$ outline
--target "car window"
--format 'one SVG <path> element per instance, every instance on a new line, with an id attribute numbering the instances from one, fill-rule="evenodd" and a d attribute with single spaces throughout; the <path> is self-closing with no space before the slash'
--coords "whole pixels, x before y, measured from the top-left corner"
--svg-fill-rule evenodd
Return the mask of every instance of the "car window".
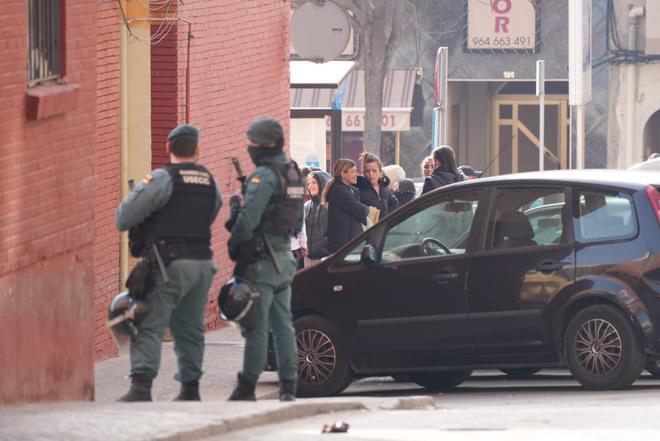
<path id="1" fill-rule="evenodd" d="M 565 241 L 566 222 L 565 209 L 565 191 L 560 188 L 503 188 L 496 191 L 495 209 L 489 219 L 488 249 L 502 249 L 535 246 L 546 246 L 559 244 Z"/>
<path id="2" fill-rule="evenodd" d="M 361 240 L 356 246 L 349 250 L 347 254 L 346 254 L 340 259 L 338 261 L 336 265 L 339 266 L 343 266 L 357 264 L 360 262 L 362 250 L 366 244 L 366 240 Z"/>
<path id="3" fill-rule="evenodd" d="M 617 240 L 629 238 L 635 235 L 637 230 L 632 201 L 630 196 L 624 193 L 601 191 L 578 191 L 577 196 L 577 205 L 575 227 L 577 239 L 581 242 L 589 242 L 609 240 Z"/>
<path id="4" fill-rule="evenodd" d="M 463 254 L 466 250 L 473 219 L 477 209 L 480 191 L 474 190 L 446 196 L 431 206 L 413 213 L 408 217 L 392 227 L 386 232 L 381 257 L 381 262 L 388 262 L 452 254 Z"/>

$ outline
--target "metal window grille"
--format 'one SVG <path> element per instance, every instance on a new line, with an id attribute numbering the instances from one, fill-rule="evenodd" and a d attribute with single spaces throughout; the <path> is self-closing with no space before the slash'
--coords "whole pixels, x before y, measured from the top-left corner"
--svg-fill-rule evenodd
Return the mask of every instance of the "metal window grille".
<path id="1" fill-rule="evenodd" d="M 61 0 L 28 0 L 29 24 L 29 51 L 28 58 L 29 80 L 31 84 L 60 77 L 62 72 L 61 59 L 61 11 L 60 6 Z"/>

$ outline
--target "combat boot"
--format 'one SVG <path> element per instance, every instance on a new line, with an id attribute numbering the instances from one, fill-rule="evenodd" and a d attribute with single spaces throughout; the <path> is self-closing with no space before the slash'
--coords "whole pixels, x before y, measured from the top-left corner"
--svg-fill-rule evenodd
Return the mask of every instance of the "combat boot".
<path id="1" fill-rule="evenodd" d="M 238 384 L 228 399 L 228 401 L 256 401 L 255 391 L 256 385 L 256 381 L 251 381 L 247 379 L 240 373 L 238 375 Z"/>
<path id="2" fill-rule="evenodd" d="M 118 399 L 117 402 L 130 402 L 153 401 L 151 395 L 152 379 L 142 375 L 137 374 L 131 376 L 131 384 L 128 393 Z"/>
<path id="3" fill-rule="evenodd" d="M 199 390 L 199 381 L 194 381 L 196 382 L 181 383 L 180 391 L 178 395 L 173 401 L 201 401 Z"/>
<path id="4" fill-rule="evenodd" d="M 297 383 L 295 379 L 291 380 L 286 380 L 282 379 L 281 381 L 280 379 L 279 398 L 280 401 L 295 401 L 296 397 Z"/>

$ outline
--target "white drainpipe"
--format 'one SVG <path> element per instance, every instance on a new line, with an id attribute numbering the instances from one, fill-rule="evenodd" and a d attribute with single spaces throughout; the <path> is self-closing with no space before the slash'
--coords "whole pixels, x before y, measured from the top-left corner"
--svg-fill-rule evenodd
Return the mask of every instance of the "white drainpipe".
<path id="1" fill-rule="evenodd" d="M 640 158 L 636 158 L 635 153 L 636 151 L 634 131 L 636 94 L 637 82 L 637 63 L 631 63 L 627 65 L 626 98 L 625 133 L 625 162 L 624 167 L 626 168 L 634 164 Z M 637 51 L 637 32 L 639 24 L 639 18 L 644 16 L 645 11 L 643 6 L 637 6 L 630 9 L 628 13 L 628 51 Z"/>

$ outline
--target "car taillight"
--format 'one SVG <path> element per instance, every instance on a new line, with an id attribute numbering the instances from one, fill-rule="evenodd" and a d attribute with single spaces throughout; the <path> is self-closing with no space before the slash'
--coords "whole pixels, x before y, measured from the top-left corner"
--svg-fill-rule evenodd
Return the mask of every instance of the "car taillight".
<path id="1" fill-rule="evenodd" d="M 654 212 L 656 216 L 658 223 L 660 223 L 660 192 L 654 186 L 650 186 L 646 188 L 646 193 L 652 206 Z"/>

